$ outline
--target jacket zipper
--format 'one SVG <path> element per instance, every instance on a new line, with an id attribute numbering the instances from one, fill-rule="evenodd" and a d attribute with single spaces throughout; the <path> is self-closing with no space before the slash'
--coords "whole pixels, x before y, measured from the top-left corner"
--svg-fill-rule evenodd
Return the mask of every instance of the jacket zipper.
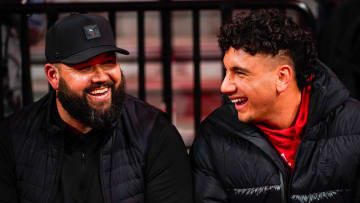
<path id="1" fill-rule="evenodd" d="M 303 138 L 300 144 L 299 144 L 297 149 L 296 152 L 294 162 L 294 166 L 293 170 L 289 169 L 290 177 L 288 181 L 287 190 L 288 188 L 287 194 L 289 195 L 287 195 L 290 200 L 291 196 L 291 188 L 293 180 L 294 172 L 295 174 L 295 169 L 297 165 L 296 162 L 301 145 L 302 147 L 302 142 L 304 141 Z M 304 131 L 305 133 L 306 128 Z"/>
<path id="2" fill-rule="evenodd" d="M 86 155 L 83 151 L 81 154 L 80 160 L 81 158 L 81 163 L 82 169 L 85 169 L 86 159 Z"/>
<path id="3" fill-rule="evenodd" d="M 104 179 L 102 171 L 104 170 L 102 162 L 103 162 L 103 158 L 104 154 L 103 151 L 100 150 L 99 157 L 99 165 L 100 165 L 99 167 L 100 179 L 102 194 L 104 202 L 104 203 L 111 202 L 111 201 L 106 198 L 105 191 L 105 186 Z"/>
<path id="4" fill-rule="evenodd" d="M 280 184 L 281 199 L 281 203 L 287 203 L 287 197 L 285 189 L 284 181 L 283 176 L 280 170 L 279 169 Z"/>

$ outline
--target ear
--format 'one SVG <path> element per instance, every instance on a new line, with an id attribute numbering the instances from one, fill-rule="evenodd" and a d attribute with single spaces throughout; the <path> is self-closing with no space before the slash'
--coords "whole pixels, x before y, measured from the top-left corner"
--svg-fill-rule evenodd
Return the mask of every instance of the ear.
<path id="1" fill-rule="evenodd" d="M 291 66 L 287 65 L 282 65 L 277 68 L 276 86 L 277 93 L 280 94 L 284 92 L 288 87 L 293 77 L 294 73 L 294 72 Z"/>
<path id="2" fill-rule="evenodd" d="M 58 88 L 59 83 L 60 73 L 57 67 L 56 68 L 54 64 L 47 63 L 44 68 L 47 79 L 50 84 L 54 90 L 57 90 Z"/>

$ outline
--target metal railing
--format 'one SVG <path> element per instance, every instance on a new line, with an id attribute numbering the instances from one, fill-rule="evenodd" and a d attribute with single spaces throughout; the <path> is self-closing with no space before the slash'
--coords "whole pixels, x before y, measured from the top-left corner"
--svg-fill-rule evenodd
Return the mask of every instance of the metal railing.
<path id="1" fill-rule="evenodd" d="M 173 97 L 171 72 L 172 46 L 171 41 L 172 37 L 171 28 L 171 11 L 186 10 L 192 12 L 193 32 L 193 48 L 192 59 L 194 66 L 194 89 L 193 93 L 194 105 L 194 117 L 195 131 L 198 130 L 201 119 L 201 94 L 200 71 L 200 63 L 201 59 L 200 50 L 200 21 L 199 12 L 202 10 L 217 10 L 221 11 L 221 23 L 224 23 L 227 19 L 231 18 L 233 10 L 240 9 L 274 8 L 295 10 L 303 20 L 301 23 L 308 26 L 315 32 L 315 20 L 309 9 L 304 3 L 297 1 L 239 0 L 216 0 L 212 1 L 177 1 L 135 2 L 118 2 L 96 3 L 58 3 L 36 4 L 17 5 L 11 4 L 0 4 L 0 15 L 17 14 L 21 14 L 21 46 L 22 68 L 22 83 L 23 105 L 31 104 L 33 100 L 30 72 L 30 52 L 28 38 L 28 14 L 36 13 L 40 13 L 46 14 L 48 22 L 48 27 L 56 21 L 59 13 L 70 12 L 107 12 L 109 17 L 110 22 L 115 31 L 116 20 L 115 16 L 116 12 L 133 11 L 137 12 L 137 20 L 138 38 L 137 50 L 138 75 L 138 97 L 143 100 L 146 100 L 145 75 L 145 44 L 144 11 L 161 11 L 161 26 L 162 54 L 161 54 L 163 85 L 162 94 L 163 100 L 166 106 L 166 111 L 172 118 L 172 105 Z M 3 105 L 0 105 L 0 116 L 3 116 Z M 0 89 L 2 89 L 2 76 L 0 71 Z M 0 101 L 3 102 L 3 96 L 1 90 Z"/>

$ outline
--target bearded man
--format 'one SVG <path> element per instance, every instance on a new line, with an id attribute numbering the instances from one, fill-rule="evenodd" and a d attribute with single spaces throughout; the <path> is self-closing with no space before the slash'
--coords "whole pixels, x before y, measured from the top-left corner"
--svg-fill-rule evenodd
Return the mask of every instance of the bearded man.
<path id="1" fill-rule="evenodd" d="M 125 93 L 125 80 L 116 58 L 116 53 L 128 55 L 129 51 L 116 47 L 111 26 L 103 17 L 85 14 L 74 14 L 61 19 L 50 28 L 47 34 L 45 51 L 47 63 L 45 67 L 46 76 L 53 90 L 37 102 L 10 116 L 1 123 L 0 150 L 0 202 L 46 202 L 50 203 L 75 202 L 99 203 L 104 202 L 157 202 L 181 202 L 188 203 L 192 201 L 191 169 L 184 144 L 177 130 L 168 120 L 163 112 Z"/>
<path id="2" fill-rule="evenodd" d="M 226 73 L 221 86 L 221 91 L 229 100 L 203 121 L 191 151 L 191 157 L 195 187 L 195 198 L 197 203 L 321 203 L 351 203 L 360 202 L 360 103 L 349 96 L 349 92 L 327 66 L 316 59 L 316 50 L 310 34 L 278 10 L 268 9 L 250 11 L 248 16 L 239 16 L 221 28 L 219 39 L 219 44 L 225 54 L 223 58 Z"/>

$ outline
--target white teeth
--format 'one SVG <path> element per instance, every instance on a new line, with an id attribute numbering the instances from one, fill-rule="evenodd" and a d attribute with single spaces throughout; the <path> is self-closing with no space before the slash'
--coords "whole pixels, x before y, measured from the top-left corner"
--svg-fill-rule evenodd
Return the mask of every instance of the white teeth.
<path id="1" fill-rule="evenodd" d="M 246 98 L 242 98 L 244 99 L 235 99 L 231 100 L 233 104 L 234 103 L 242 102 L 246 101 Z"/>
<path id="2" fill-rule="evenodd" d="M 101 89 L 97 89 L 93 91 L 90 92 L 90 93 L 95 95 L 96 94 L 101 94 L 107 92 L 109 88 L 105 88 Z"/>

